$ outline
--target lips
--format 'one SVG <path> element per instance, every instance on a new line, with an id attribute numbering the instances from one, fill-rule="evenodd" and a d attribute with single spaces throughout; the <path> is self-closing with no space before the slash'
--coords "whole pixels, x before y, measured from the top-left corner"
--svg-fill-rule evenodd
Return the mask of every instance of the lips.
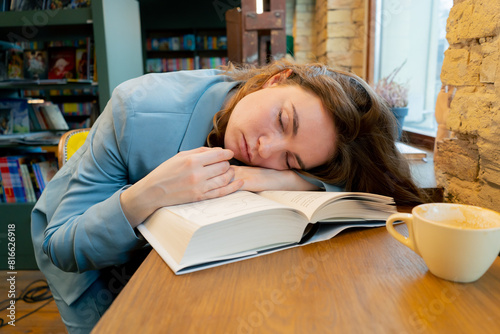
<path id="1" fill-rule="evenodd" d="M 251 164 L 251 156 L 247 141 L 244 135 L 242 135 L 242 140 L 240 144 L 241 154 L 242 152 L 242 158 L 245 159 L 247 164 Z"/>

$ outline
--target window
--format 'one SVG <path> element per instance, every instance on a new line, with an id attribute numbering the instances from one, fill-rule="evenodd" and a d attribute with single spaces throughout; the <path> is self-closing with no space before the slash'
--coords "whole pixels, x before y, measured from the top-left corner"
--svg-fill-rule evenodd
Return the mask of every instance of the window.
<path id="1" fill-rule="evenodd" d="M 434 114 L 436 98 L 441 87 L 440 74 L 445 51 L 448 47 L 446 36 L 446 21 L 454 0 L 432 0 L 428 1 L 412 0 L 377 0 L 376 7 L 374 65 L 374 81 L 386 76 L 406 61 L 396 78 L 400 83 L 409 83 L 409 111 L 404 123 L 404 129 L 435 137 L 437 127 Z"/>

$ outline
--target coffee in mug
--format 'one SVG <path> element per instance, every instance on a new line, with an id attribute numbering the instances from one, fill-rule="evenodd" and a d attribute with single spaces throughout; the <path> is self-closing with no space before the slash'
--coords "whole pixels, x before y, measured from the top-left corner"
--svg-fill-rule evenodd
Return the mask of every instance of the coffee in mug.
<path id="1" fill-rule="evenodd" d="M 500 251 L 500 213 L 487 209 L 475 206 L 445 203 L 429 203 L 417 206 L 412 210 L 411 214 L 397 213 L 390 216 L 386 222 L 387 229 L 394 238 L 411 249 L 423 258 L 430 272 L 439 277 L 448 280 L 458 282 L 472 282 L 480 278 L 489 268 L 493 263 Z M 393 224 L 398 221 L 404 222 L 408 228 L 409 236 L 405 237 L 396 231 Z"/>

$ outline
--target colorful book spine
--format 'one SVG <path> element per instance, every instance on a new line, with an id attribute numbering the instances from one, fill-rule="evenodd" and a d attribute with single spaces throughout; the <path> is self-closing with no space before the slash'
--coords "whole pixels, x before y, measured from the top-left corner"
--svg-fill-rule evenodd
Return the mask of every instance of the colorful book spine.
<path id="1" fill-rule="evenodd" d="M 15 199 L 17 203 L 26 203 L 26 194 L 24 189 L 23 182 L 20 172 L 20 168 L 19 163 L 17 157 L 7 157 L 8 164 L 9 168 L 9 172 L 11 177 L 11 182 Z"/>
<path id="2" fill-rule="evenodd" d="M 4 191 L 2 177 L 1 172 L 0 175 L 0 203 L 2 203 L 6 202 Z"/>
<path id="3" fill-rule="evenodd" d="M 90 116 L 92 112 L 94 103 L 90 102 L 85 102 L 81 103 L 63 103 L 59 104 L 59 106 L 64 115 L 75 116 Z"/>
<path id="4" fill-rule="evenodd" d="M 0 157 L 0 202 L 14 203 L 35 202 L 39 197 L 47 184 L 57 172 L 57 162 L 51 154 L 29 154 L 21 156 L 8 156 Z"/>
<path id="5" fill-rule="evenodd" d="M 35 176 L 37 182 L 40 190 L 40 193 L 42 193 L 45 187 L 45 185 L 43 181 L 43 178 L 41 174 L 40 168 L 38 164 L 39 163 L 33 163 L 32 166 Z"/>
<path id="6" fill-rule="evenodd" d="M 25 164 L 20 164 L 20 171 L 26 196 L 26 201 L 29 202 L 36 202 L 37 199 L 35 193 L 28 168 L 29 167 Z"/>
<path id="7" fill-rule="evenodd" d="M 5 202 L 10 203 L 14 203 L 17 201 L 16 200 L 13 189 L 10 174 L 8 161 L 7 157 L 0 157 L 0 173 L 2 178 L 2 182 L 5 200 Z"/>

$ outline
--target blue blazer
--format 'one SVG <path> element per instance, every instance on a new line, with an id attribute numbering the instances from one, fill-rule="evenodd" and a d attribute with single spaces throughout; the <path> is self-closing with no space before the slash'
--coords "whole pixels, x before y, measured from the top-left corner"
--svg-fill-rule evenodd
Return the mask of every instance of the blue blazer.
<path id="1" fill-rule="evenodd" d="M 37 264 L 46 277 L 55 297 L 71 305 L 99 278 L 101 269 L 130 262 L 132 251 L 144 246 L 146 242 L 141 236 L 136 234 L 123 214 L 119 199 L 122 191 L 142 178 L 162 163 L 179 152 L 203 146 L 212 127 L 213 116 L 220 110 L 227 94 L 237 83 L 217 70 L 198 70 L 146 75 L 123 83 L 115 89 L 110 100 L 92 128 L 85 143 L 51 180 L 32 211 L 32 236 Z M 307 178 L 305 179 L 330 191 L 339 191 L 337 187 Z"/>
<path id="2" fill-rule="evenodd" d="M 146 75 L 126 82 L 115 89 L 109 102 L 91 130 L 85 143 L 61 169 L 47 186 L 32 212 L 32 236 L 37 264 L 46 277 L 54 294 L 71 306 L 100 275 L 100 269 L 129 262 L 131 251 L 144 246 L 145 241 L 135 233 L 122 212 L 119 199 L 120 193 L 129 186 L 142 178 L 159 165 L 179 152 L 203 146 L 212 126 L 212 117 L 220 109 L 227 94 L 237 83 L 215 70 L 200 70 Z"/>

